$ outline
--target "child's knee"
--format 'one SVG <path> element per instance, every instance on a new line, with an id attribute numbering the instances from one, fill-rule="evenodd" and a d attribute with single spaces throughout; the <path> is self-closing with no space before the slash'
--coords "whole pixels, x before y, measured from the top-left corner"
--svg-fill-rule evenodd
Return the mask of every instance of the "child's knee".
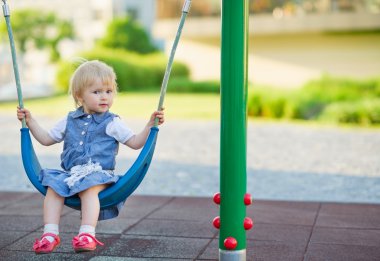
<path id="1" fill-rule="evenodd" d="M 100 191 L 102 191 L 105 187 L 105 185 L 98 185 L 91 187 L 86 190 L 79 193 L 78 195 L 80 198 L 89 196 L 93 197 L 91 196 L 97 197 Z"/>
<path id="2" fill-rule="evenodd" d="M 53 188 L 48 187 L 47 190 L 45 197 L 46 198 L 57 198 L 62 199 L 64 198 L 52 189 Z"/>
<path id="3" fill-rule="evenodd" d="M 94 195 L 95 195 L 95 193 L 93 189 L 91 188 L 88 189 L 81 192 L 80 191 L 78 195 L 82 200 L 82 198 L 87 197 Z"/>

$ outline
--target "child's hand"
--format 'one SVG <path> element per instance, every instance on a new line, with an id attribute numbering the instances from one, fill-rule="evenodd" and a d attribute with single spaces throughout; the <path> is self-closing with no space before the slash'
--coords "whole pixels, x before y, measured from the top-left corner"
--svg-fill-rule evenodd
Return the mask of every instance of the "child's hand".
<path id="1" fill-rule="evenodd" d="M 158 125 L 159 125 L 163 124 L 165 120 L 164 113 L 164 109 L 163 107 L 161 111 L 156 111 L 152 113 L 149 123 L 149 126 L 153 126 L 156 118 L 158 118 Z"/>
<path id="2" fill-rule="evenodd" d="M 30 111 L 24 108 L 22 109 L 19 108 L 21 107 L 17 107 L 17 118 L 21 121 L 25 118 L 26 123 L 28 123 L 31 118 L 32 118 L 31 115 Z"/>

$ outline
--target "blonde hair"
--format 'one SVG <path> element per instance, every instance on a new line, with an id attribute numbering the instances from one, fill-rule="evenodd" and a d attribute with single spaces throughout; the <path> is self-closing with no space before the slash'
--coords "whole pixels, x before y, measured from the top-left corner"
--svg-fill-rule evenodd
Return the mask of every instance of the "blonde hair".
<path id="1" fill-rule="evenodd" d="M 90 86 L 94 81 L 96 79 L 100 79 L 104 84 L 112 86 L 112 87 L 115 92 L 117 91 L 116 76 L 115 72 L 114 72 L 113 68 L 102 62 L 98 60 L 93 60 L 89 61 L 84 61 L 75 71 L 71 78 L 70 83 L 69 92 L 72 96 L 75 102 L 76 107 L 82 106 L 78 100 L 78 97 L 86 87 Z"/>

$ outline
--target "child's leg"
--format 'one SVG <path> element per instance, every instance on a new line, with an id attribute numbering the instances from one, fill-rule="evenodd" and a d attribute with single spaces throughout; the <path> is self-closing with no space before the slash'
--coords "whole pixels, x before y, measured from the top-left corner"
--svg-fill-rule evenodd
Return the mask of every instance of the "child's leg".
<path id="1" fill-rule="evenodd" d="M 86 190 L 78 194 L 81 200 L 81 206 L 82 218 L 81 225 L 78 236 L 73 238 L 73 247 L 76 252 L 87 251 L 91 251 L 96 249 L 97 244 L 104 245 L 95 238 L 95 230 L 99 214 L 100 208 L 100 204 L 98 196 L 99 192 L 106 188 L 106 185 L 97 185 Z"/>
<path id="2" fill-rule="evenodd" d="M 37 254 L 46 253 L 50 253 L 60 244 L 59 231 L 59 223 L 62 210 L 64 203 L 64 198 L 60 196 L 52 189 L 48 188 L 44 201 L 44 208 L 43 212 L 44 218 L 44 231 L 43 235 L 40 240 L 37 239 L 33 246 L 33 248 Z M 49 244 L 46 243 L 48 240 Z"/>
<path id="3" fill-rule="evenodd" d="M 44 224 L 59 224 L 61 214 L 64 204 L 64 198 L 56 193 L 54 190 L 49 187 L 46 194 L 44 201 Z"/>
<path id="4" fill-rule="evenodd" d="M 46 194 L 44 201 L 44 234 L 49 233 L 57 235 L 59 235 L 59 224 L 60 218 L 64 203 L 64 198 L 57 194 L 54 190 L 49 187 Z M 50 242 L 53 242 L 54 238 L 50 236 L 46 237 Z"/>
<path id="5" fill-rule="evenodd" d="M 98 196 L 99 192 L 103 190 L 108 186 L 106 185 L 97 185 L 79 193 L 79 196 L 81 200 L 81 206 L 82 218 L 81 225 L 88 225 L 94 227 L 96 227 L 97 222 L 100 210 L 100 204 Z"/>

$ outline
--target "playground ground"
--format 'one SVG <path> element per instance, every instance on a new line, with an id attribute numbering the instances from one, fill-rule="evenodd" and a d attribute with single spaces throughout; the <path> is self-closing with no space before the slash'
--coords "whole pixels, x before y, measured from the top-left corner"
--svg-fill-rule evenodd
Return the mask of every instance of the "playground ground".
<path id="1" fill-rule="evenodd" d="M 97 236 L 105 245 L 90 253 L 75 254 L 71 246 L 71 238 L 76 235 L 79 224 L 79 212 L 68 208 L 64 209 L 60 228 L 61 246 L 51 255 L 36 256 L 32 250 L 32 243 L 42 234 L 42 196 L 36 193 L 16 192 L 0 192 L 0 252 L 1 260 L 84 260 L 99 261 L 122 260 L 218 260 L 218 232 L 211 224 L 212 219 L 218 215 L 218 208 L 210 198 L 199 197 L 153 196 L 131 196 L 119 218 L 113 220 L 100 222 L 97 228 Z M 257 200 L 247 210 L 247 215 L 253 217 L 255 224 L 254 228 L 247 232 L 247 260 L 287 260 L 291 261 L 302 260 L 380 260 L 380 205 L 277 201 Z"/>

